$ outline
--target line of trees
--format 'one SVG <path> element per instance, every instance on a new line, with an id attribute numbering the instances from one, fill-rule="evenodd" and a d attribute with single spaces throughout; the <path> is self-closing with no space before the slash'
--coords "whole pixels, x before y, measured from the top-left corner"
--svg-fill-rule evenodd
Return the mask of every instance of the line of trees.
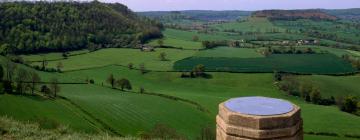
<path id="1" fill-rule="evenodd" d="M 7 60 L 4 65 L 0 65 L 0 78 L 3 90 L 2 93 L 14 94 L 25 95 L 37 95 L 35 91 L 41 91 L 45 96 L 50 97 L 56 97 L 57 93 L 60 92 L 60 88 L 58 80 L 54 78 L 50 81 L 48 86 L 43 84 L 40 90 L 39 87 L 41 82 L 41 77 L 38 75 L 36 71 L 28 70 L 24 68 L 19 67 L 19 69 L 16 64 L 15 64 L 9 60 Z M 46 87 L 47 90 L 42 90 Z"/>
<path id="2" fill-rule="evenodd" d="M 360 70 L 360 59 L 358 58 L 353 57 L 347 54 L 346 54 L 342 56 L 343 59 L 351 64 L 352 64 L 352 66 L 358 70 Z"/>
<path id="3" fill-rule="evenodd" d="M 119 87 L 120 89 L 124 91 L 125 89 L 129 90 L 133 89 L 132 88 L 130 81 L 127 79 L 126 78 L 116 79 L 113 74 L 110 74 L 107 79 L 106 82 L 111 85 L 111 88 L 115 89 Z"/>
<path id="4" fill-rule="evenodd" d="M 199 64 L 195 66 L 194 67 L 192 70 L 193 71 L 187 72 L 183 72 L 180 77 L 183 78 L 195 78 L 199 77 L 206 78 L 211 78 L 213 77 L 209 74 L 205 73 L 206 68 L 205 65 L 201 64 Z"/>
<path id="5" fill-rule="evenodd" d="M 224 40 L 220 41 L 202 41 L 202 45 L 205 49 L 209 49 L 221 46 L 227 46 L 229 44 L 228 41 Z"/>
<path id="6" fill-rule="evenodd" d="M 279 47 L 275 47 L 277 48 L 269 47 L 263 50 L 263 55 L 268 56 L 272 54 L 312 54 L 316 53 L 313 49 L 309 47 L 305 48 L 297 48 L 292 46 L 288 47 L 284 47 L 283 46 Z"/>

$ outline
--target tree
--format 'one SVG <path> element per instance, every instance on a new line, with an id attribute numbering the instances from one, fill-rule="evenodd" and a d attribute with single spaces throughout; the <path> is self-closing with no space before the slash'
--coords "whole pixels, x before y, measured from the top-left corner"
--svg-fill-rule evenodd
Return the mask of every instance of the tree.
<path id="1" fill-rule="evenodd" d="M 115 88 L 116 79 L 115 79 L 113 74 L 110 74 L 109 77 L 108 77 L 106 82 L 110 84 L 112 88 Z"/>
<path id="2" fill-rule="evenodd" d="M 57 70 L 60 72 L 62 71 L 60 70 L 64 67 L 62 62 L 58 62 L 56 68 L 57 66 Z"/>
<path id="3" fill-rule="evenodd" d="M 141 73 L 141 74 L 145 74 L 146 72 L 145 64 L 143 63 L 139 65 L 139 69 Z"/>
<path id="4" fill-rule="evenodd" d="M 313 88 L 310 94 L 311 96 L 311 101 L 315 104 L 320 104 L 322 100 L 321 94 L 319 90 L 320 89 L 314 88 Z"/>
<path id="5" fill-rule="evenodd" d="M 51 97 L 51 92 L 50 87 L 49 89 L 46 85 L 42 85 L 41 88 L 41 92 L 46 96 Z"/>
<path id="6" fill-rule="evenodd" d="M 16 88 L 17 92 L 21 94 L 25 93 L 28 86 L 27 82 L 29 81 L 30 77 L 29 72 L 26 70 L 22 68 L 21 68 L 17 70 L 16 84 Z"/>
<path id="7" fill-rule="evenodd" d="M 162 61 L 166 61 L 167 60 L 166 57 L 166 53 L 165 52 L 161 52 L 159 55 L 160 60 Z"/>
<path id="8" fill-rule="evenodd" d="M 313 85 L 310 83 L 301 83 L 300 87 L 299 85 L 299 90 L 301 97 L 307 101 L 308 102 L 312 101 L 311 100 L 311 96 L 310 95 L 313 88 Z"/>
<path id="9" fill-rule="evenodd" d="M 161 47 L 165 44 L 164 43 L 163 39 L 159 39 L 157 42 L 160 47 Z"/>
<path id="10" fill-rule="evenodd" d="M 129 63 L 128 66 L 128 67 L 130 70 L 133 69 L 133 63 Z"/>
<path id="11" fill-rule="evenodd" d="M 0 65 L 0 81 L 3 81 L 4 75 L 4 69 L 2 65 Z"/>
<path id="12" fill-rule="evenodd" d="M 283 73 L 276 71 L 274 71 L 274 77 L 275 81 L 282 81 Z"/>
<path id="13" fill-rule="evenodd" d="M 6 60 L 5 66 L 6 74 L 6 80 L 10 82 L 12 82 L 13 78 L 13 75 L 16 69 L 17 68 L 15 64 L 9 60 Z"/>
<path id="14" fill-rule="evenodd" d="M 357 109 L 357 106 L 358 102 L 356 97 L 352 96 L 349 96 L 345 97 L 340 105 L 340 109 L 345 112 L 351 113 L 355 113 Z"/>
<path id="15" fill-rule="evenodd" d="M 229 46 L 234 47 L 240 47 L 240 43 L 237 39 L 236 41 L 233 41 L 229 43 Z"/>
<path id="16" fill-rule="evenodd" d="M 36 88 L 36 87 L 41 80 L 40 76 L 35 72 L 33 71 L 34 72 L 30 72 L 30 76 L 31 80 L 30 78 L 31 82 L 31 94 L 34 94 L 34 92 Z"/>
<path id="17" fill-rule="evenodd" d="M 48 65 L 48 63 L 45 56 L 44 56 L 42 60 L 42 65 L 41 70 L 45 70 L 47 65 Z"/>
<path id="18" fill-rule="evenodd" d="M 193 69 L 194 74 L 195 72 L 195 76 L 200 76 L 204 75 L 205 70 L 205 66 L 201 64 L 196 65 Z"/>
<path id="19" fill-rule="evenodd" d="M 202 44 L 203 48 L 207 48 L 205 49 L 210 48 L 211 48 L 210 44 L 212 43 L 209 41 L 202 41 Z"/>
<path id="20" fill-rule="evenodd" d="M 60 88 L 59 84 L 58 79 L 54 78 L 52 80 L 51 78 L 50 85 L 50 89 L 53 94 L 53 97 L 57 97 L 57 93 L 60 92 Z"/>
<path id="21" fill-rule="evenodd" d="M 123 78 L 121 79 L 116 81 L 117 86 L 118 86 L 122 89 L 120 90 L 128 89 L 126 90 L 131 90 L 132 88 L 130 81 L 127 79 Z"/>
<path id="22" fill-rule="evenodd" d="M 140 93 L 145 93 L 145 88 L 144 87 L 140 87 Z"/>
<path id="23" fill-rule="evenodd" d="M 199 37 L 196 35 L 195 34 L 192 38 L 192 41 L 196 42 L 199 41 Z"/>

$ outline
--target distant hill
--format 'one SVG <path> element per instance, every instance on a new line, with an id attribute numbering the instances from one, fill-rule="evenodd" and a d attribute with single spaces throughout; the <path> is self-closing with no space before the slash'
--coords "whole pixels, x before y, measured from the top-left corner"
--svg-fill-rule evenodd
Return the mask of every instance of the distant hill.
<path id="1" fill-rule="evenodd" d="M 360 8 L 355 8 L 353 9 L 346 9 L 330 10 L 322 10 L 322 11 L 334 16 L 336 16 L 342 19 L 353 20 L 360 21 Z"/>
<path id="2" fill-rule="evenodd" d="M 338 19 L 336 16 L 330 15 L 320 10 L 264 10 L 262 11 L 258 11 L 253 13 L 252 16 L 259 17 L 265 17 L 274 20 L 290 20 L 303 19 L 322 20 L 336 20 Z"/>
<path id="3" fill-rule="evenodd" d="M 160 29 L 162 28 L 160 24 L 153 20 L 139 16 L 133 12 L 124 5 L 116 3 L 114 4 L 106 4 L 95 1 L 93 2 L 8 2 L 0 3 L 0 51 L 3 53 L 27 53 L 57 51 L 67 51 L 87 48 L 92 50 L 107 47 L 131 47 L 140 42 L 144 42 L 151 38 L 156 38 L 162 36 Z"/>
<path id="4" fill-rule="evenodd" d="M 200 10 L 188 10 L 186 11 L 161 11 L 143 12 L 139 12 L 140 15 L 142 15 L 153 18 L 157 19 L 172 18 L 180 18 L 193 20 L 208 21 L 223 21 L 240 19 L 240 18 L 249 16 L 252 13 L 249 11 L 235 11 L 237 10 L 231 11 L 220 11 Z"/>

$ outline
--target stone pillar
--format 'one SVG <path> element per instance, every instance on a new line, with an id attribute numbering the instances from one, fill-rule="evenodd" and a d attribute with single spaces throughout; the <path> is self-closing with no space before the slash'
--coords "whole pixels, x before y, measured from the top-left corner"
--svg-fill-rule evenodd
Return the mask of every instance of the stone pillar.
<path id="1" fill-rule="evenodd" d="M 302 124 L 301 111 L 299 107 L 289 102 L 279 99 L 270 98 L 262 97 L 244 97 L 242 98 L 237 98 L 231 99 L 219 105 L 219 113 L 216 118 L 217 126 L 217 140 L 250 140 L 254 139 L 259 140 L 268 140 L 272 139 L 281 140 L 303 140 L 303 131 Z"/>

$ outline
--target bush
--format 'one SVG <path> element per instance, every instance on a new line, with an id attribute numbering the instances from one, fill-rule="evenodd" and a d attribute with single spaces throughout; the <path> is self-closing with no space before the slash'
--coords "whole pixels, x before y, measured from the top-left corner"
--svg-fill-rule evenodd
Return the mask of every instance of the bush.
<path id="1" fill-rule="evenodd" d="M 145 91 L 144 87 L 140 87 L 140 93 L 145 93 Z"/>
<path id="2" fill-rule="evenodd" d="M 93 79 L 90 79 L 89 82 L 90 84 L 94 84 L 95 83 Z"/>
<path id="3" fill-rule="evenodd" d="M 184 139 L 184 137 L 177 133 L 175 129 L 168 126 L 164 124 L 156 124 L 153 129 L 148 132 L 143 132 L 138 135 L 142 138 L 140 139 L 162 139 L 166 140 L 171 139 Z"/>
<path id="4" fill-rule="evenodd" d="M 360 139 L 360 135 L 349 134 L 345 134 L 344 136 L 350 138 L 355 138 Z"/>
<path id="5" fill-rule="evenodd" d="M 59 127 L 60 125 L 57 121 L 46 118 L 39 118 L 41 119 L 37 119 L 38 124 L 39 122 L 39 127 L 42 129 L 55 129 Z"/>
<path id="6" fill-rule="evenodd" d="M 345 112 L 352 113 L 356 113 L 357 109 L 357 106 L 358 102 L 356 97 L 352 96 L 348 96 L 344 98 L 341 101 L 341 98 L 338 104 L 340 109 L 341 110 Z"/>
<path id="7" fill-rule="evenodd" d="M 50 93 L 52 93 L 50 89 L 50 88 L 47 87 L 47 85 L 42 85 L 41 88 L 41 92 L 46 96 L 51 97 L 52 94 Z"/>
<path id="8" fill-rule="evenodd" d="M 13 92 L 13 86 L 11 82 L 9 81 L 3 81 L 3 85 L 4 91 L 5 92 L 9 94 L 12 94 Z"/>

